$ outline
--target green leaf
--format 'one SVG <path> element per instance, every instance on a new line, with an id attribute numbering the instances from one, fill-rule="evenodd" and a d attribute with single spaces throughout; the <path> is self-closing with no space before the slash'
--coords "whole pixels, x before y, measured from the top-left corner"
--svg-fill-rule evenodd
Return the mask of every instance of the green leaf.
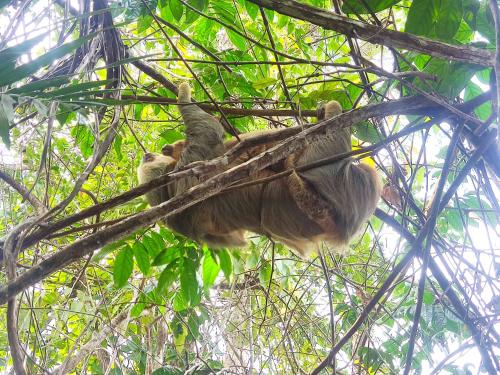
<path id="1" fill-rule="evenodd" d="M 208 290 L 214 283 L 220 271 L 220 267 L 213 258 L 210 251 L 206 251 L 204 257 L 202 270 L 203 274 L 203 283 L 205 290 Z"/>
<path id="2" fill-rule="evenodd" d="M 269 86 L 273 85 L 278 81 L 274 78 L 270 77 L 266 77 L 261 79 L 253 81 L 253 87 L 256 89 L 264 89 L 268 87 Z"/>
<path id="3" fill-rule="evenodd" d="M 157 292 L 162 296 L 168 288 L 172 285 L 172 283 L 178 279 L 178 263 L 177 261 L 170 264 L 163 270 L 158 279 Z"/>
<path id="4" fill-rule="evenodd" d="M 133 251 L 135 259 L 139 269 L 144 275 L 148 275 L 150 270 L 150 265 L 149 256 L 147 251 L 145 247 L 138 241 L 133 244 Z"/>
<path id="5" fill-rule="evenodd" d="M 424 291 L 423 298 L 423 303 L 427 305 L 431 305 L 434 303 L 435 299 L 434 294 L 429 291 Z"/>
<path id="6" fill-rule="evenodd" d="M 363 1 L 355 0 L 344 0 L 342 7 L 343 12 L 347 14 L 365 14 L 376 13 L 391 7 L 392 6 L 398 3 L 402 0 L 367 0 Z M 368 7 L 364 6 L 365 2 Z"/>
<path id="7" fill-rule="evenodd" d="M 137 302 L 132 308 L 130 312 L 131 317 L 138 317 L 146 307 L 146 304 L 142 302 Z"/>
<path id="8" fill-rule="evenodd" d="M 160 11 L 160 17 L 165 20 L 171 23 L 174 21 L 173 15 L 169 5 L 170 1 L 168 0 L 159 0 L 158 4 Z"/>
<path id="9" fill-rule="evenodd" d="M 174 342 L 175 348 L 178 354 L 180 355 L 184 350 L 184 346 L 186 338 L 188 334 L 188 330 L 184 323 L 180 321 L 176 320 L 169 326 L 172 330 L 174 337 Z"/>
<path id="10" fill-rule="evenodd" d="M 414 0 L 411 5 L 409 10 L 405 26 L 405 32 L 411 33 L 416 35 L 431 36 L 434 31 L 434 24 L 438 14 L 437 6 L 438 1 L 434 0 Z"/>
<path id="11" fill-rule="evenodd" d="M 168 366 L 160 368 L 159 368 L 154 371 L 153 371 L 152 375 L 180 375 L 184 374 L 184 371 Z"/>
<path id="12" fill-rule="evenodd" d="M 479 10 L 475 16 L 475 22 L 471 25 L 470 23 L 471 28 L 478 31 L 481 35 L 493 43 L 495 41 L 494 22 L 492 14 L 487 1 L 482 3 Z"/>
<path id="13" fill-rule="evenodd" d="M 158 266 L 168 264 L 172 262 L 174 260 L 180 257 L 181 253 L 179 248 L 177 247 L 171 247 L 163 250 L 157 255 L 152 263 L 153 266 Z"/>
<path id="14" fill-rule="evenodd" d="M 14 105 L 15 103 L 11 96 L 4 94 L 0 94 L 0 137 L 8 149 L 10 146 L 10 129 L 9 131 L 10 124 L 13 120 L 14 116 Z"/>
<path id="15" fill-rule="evenodd" d="M 197 268 L 197 263 L 192 259 L 188 257 L 183 257 L 182 268 L 180 278 L 181 292 L 184 298 L 184 300 L 188 302 L 191 307 L 197 305 L 200 299 L 200 291 L 196 274 Z"/>
<path id="16" fill-rule="evenodd" d="M 227 280 L 230 281 L 230 279 L 232 272 L 232 263 L 231 256 L 227 250 L 226 249 L 222 249 L 216 252 L 216 253 L 219 259 L 219 263 L 222 270 Z"/>
<path id="17" fill-rule="evenodd" d="M 141 15 L 137 20 L 137 29 L 138 33 L 142 33 L 146 31 L 151 25 L 153 21 L 153 17 L 150 15 Z"/>
<path id="18" fill-rule="evenodd" d="M 178 291 L 175 295 L 173 301 L 173 310 L 177 312 L 185 310 L 190 307 L 189 306 L 189 301 L 186 300 L 182 292 L 183 291 Z"/>
<path id="19" fill-rule="evenodd" d="M 119 134 L 117 134 L 113 143 L 113 148 L 117 156 L 118 160 L 123 160 L 123 155 L 121 151 L 123 137 Z"/>
<path id="20" fill-rule="evenodd" d="M 259 279 L 261 283 L 265 288 L 269 285 L 271 277 L 272 267 L 270 263 L 266 261 L 265 260 L 259 270 Z"/>
<path id="21" fill-rule="evenodd" d="M 71 129 L 71 134 L 74 138 L 84 158 L 89 158 L 92 154 L 92 147 L 94 143 L 94 136 L 91 131 L 87 126 L 83 125 L 77 125 Z"/>
<path id="22" fill-rule="evenodd" d="M 87 36 L 83 37 L 62 45 L 51 50 L 47 53 L 37 58 L 30 62 L 11 69 L 4 69 L 0 76 L 0 86 L 5 86 L 27 77 L 34 73 L 44 66 L 49 65 L 57 59 L 62 57 L 71 52 L 96 36 L 96 33 L 92 33 Z"/>
<path id="23" fill-rule="evenodd" d="M 255 20 L 259 12 L 259 10 L 258 6 L 254 4 L 247 0 L 245 0 L 245 8 L 247 12 L 251 19 Z"/>
<path id="24" fill-rule="evenodd" d="M 82 96 L 88 94 L 91 89 L 104 86 L 109 84 L 113 82 L 113 80 L 104 80 L 100 81 L 96 81 L 79 83 L 75 83 L 67 86 L 47 93 L 43 93 L 41 96 L 45 98 L 54 98 L 65 97 L 73 94 L 82 95 Z"/>
<path id="25" fill-rule="evenodd" d="M 475 72 L 483 68 L 473 65 L 456 62 L 450 62 L 438 59 L 432 59 L 427 65 L 424 70 L 427 73 L 434 75 L 439 78 L 437 82 L 430 82 L 431 86 L 441 94 L 453 99 L 460 94 L 460 93 L 470 81 Z M 416 85 L 423 90 L 428 90 L 427 83 L 416 82 Z"/>
<path id="26" fill-rule="evenodd" d="M 54 87 L 58 87 L 62 85 L 67 83 L 70 77 L 58 77 L 56 78 L 44 79 L 32 82 L 13 89 L 7 91 L 8 93 L 17 94 L 22 94 L 26 93 L 32 96 L 38 91 L 42 91 L 48 88 Z"/>
<path id="27" fill-rule="evenodd" d="M 373 124 L 368 121 L 364 121 L 353 126 L 353 135 L 358 139 L 362 141 L 368 142 L 373 144 L 382 140 L 379 134 Z"/>
<path id="28" fill-rule="evenodd" d="M 2 80 L 4 72 L 9 68 L 14 68 L 16 62 L 19 57 L 28 52 L 46 36 L 43 34 L 32 39 L 22 42 L 17 45 L 7 48 L 3 49 L 0 53 L 0 72 L 3 72 L 0 75 L 0 80 Z"/>
<path id="29" fill-rule="evenodd" d="M 458 29 L 460 25 L 462 18 L 463 13 L 462 2 L 461 0 L 440 0 L 440 7 L 437 15 L 436 26 L 435 24 L 436 35 L 440 38 L 447 41 L 452 40 Z"/>
<path id="30" fill-rule="evenodd" d="M 123 287 L 127 282 L 132 273 L 133 269 L 133 252 L 131 248 L 127 245 L 119 252 L 115 260 L 113 271 L 113 279 L 116 287 L 119 288 Z"/>
<path id="31" fill-rule="evenodd" d="M 234 26 L 235 25 L 237 20 L 236 15 L 236 11 L 234 7 L 230 4 L 226 3 L 222 1 L 214 1 L 216 2 L 212 2 L 211 6 L 212 8 L 215 12 L 224 22 Z"/>
<path id="32" fill-rule="evenodd" d="M 230 29 L 226 29 L 226 31 L 230 40 L 238 49 L 242 51 L 246 51 L 247 50 L 245 38 L 244 38 Z"/>
<path id="33" fill-rule="evenodd" d="M 208 4 L 208 0 L 188 0 L 187 3 L 193 7 L 201 12 L 204 12 Z M 198 19 L 200 15 L 187 7 L 186 8 L 186 18 L 185 22 L 189 24 L 193 22 Z"/>
<path id="34" fill-rule="evenodd" d="M 170 9 L 174 17 L 178 22 L 182 18 L 184 7 L 184 5 L 178 0 L 170 0 L 169 3 Z"/>

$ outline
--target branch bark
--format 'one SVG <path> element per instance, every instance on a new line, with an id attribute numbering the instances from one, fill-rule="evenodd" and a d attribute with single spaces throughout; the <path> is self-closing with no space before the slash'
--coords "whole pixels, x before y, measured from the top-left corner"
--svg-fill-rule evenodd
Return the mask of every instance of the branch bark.
<path id="1" fill-rule="evenodd" d="M 218 193 L 226 187 L 241 179 L 249 177 L 261 170 L 281 160 L 304 146 L 310 137 L 318 136 L 328 131 L 348 127 L 372 117 L 386 116 L 394 114 L 409 113 L 428 107 L 430 102 L 423 98 L 407 98 L 401 100 L 376 104 L 353 110 L 305 129 L 299 133 L 260 155 L 236 167 L 219 174 L 160 205 L 132 216 L 103 230 L 75 242 L 36 265 L 18 277 L 12 282 L 0 289 L 0 304 L 4 304 L 7 300 L 56 271 L 107 244 L 125 237 L 138 229 L 152 224 L 158 220 L 176 213 Z M 185 171 L 160 177 L 165 184 L 183 176 L 199 173 L 199 169 L 206 171 L 207 167 L 220 165 L 221 160 L 216 159 Z"/>
<path id="2" fill-rule="evenodd" d="M 320 26 L 326 29 L 335 31 L 351 37 L 358 38 L 376 44 L 397 48 L 415 51 L 427 54 L 431 56 L 484 66 L 495 66 L 495 55 L 489 51 L 469 46 L 452 45 L 417 36 L 410 34 L 387 29 L 355 20 L 335 14 L 324 9 L 314 7 L 291 0 L 248 0 L 251 2 L 282 14 Z"/>
<path id="3" fill-rule="evenodd" d="M 155 188 L 164 185 L 182 177 L 202 177 L 208 172 L 220 171 L 250 147 L 256 146 L 265 143 L 281 141 L 286 138 L 294 136 L 301 131 L 301 127 L 291 127 L 269 134 L 259 135 L 251 137 L 245 139 L 223 156 L 195 166 L 189 166 L 184 170 L 177 173 L 162 176 L 148 183 L 121 194 L 97 205 L 92 206 L 75 214 L 43 226 L 35 232 L 26 237 L 18 249 L 21 251 L 31 246 L 55 232 L 90 217 L 142 195 Z M 431 116 L 437 116 L 441 121 L 452 114 L 424 98 L 418 97 L 410 97 L 387 103 L 390 107 L 391 114 L 417 114 Z M 469 112 L 491 98 L 488 92 L 458 106 L 459 111 Z M 497 155 L 495 148 L 490 147 L 484 154 L 485 159 L 500 176 L 500 160 L 494 156 Z M 481 145 L 479 137 L 469 139 L 476 147 Z M 3 258 L 2 244 L 0 240 L 0 262 Z M 465 134 L 473 137 L 471 132 Z"/>

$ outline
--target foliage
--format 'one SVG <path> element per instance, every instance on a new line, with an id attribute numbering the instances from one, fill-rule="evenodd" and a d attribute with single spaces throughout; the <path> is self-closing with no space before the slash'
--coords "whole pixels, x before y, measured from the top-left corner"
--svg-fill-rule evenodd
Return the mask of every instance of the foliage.
<path id="1" fill-rule="evenodd" d="M 389 116 L 363 121 L 353 127 L 353 149 L 382 143 L 368 163 L 376 164 L 386 184 L 381 212 L 344 252 L 324 246 L 309 259 L 302 259 L 264 237 L 252 236 L 246 249 L 210 249 L 176 234 L 160 223 L 128 233 L 75 263 L 62 265 L 57 272 L 20 294 L 17 320 L 20 343 L 28 355 L 25 363 L 32 374 L 45 372 L 110 374 L 253 373 L 308 373 L 314 370 L 359 318 L 368 318 L 340 350 L 333 365 L 339 373 L 402 374 L 412 345 L 412 373 L 468 374 L 488 369 L 478 361 L 480 349 L 489 352 L 498 313 L 498 263 L 499 225 L 498 186 L 490 182 L 498 176 L 498 160 L 481 148 L 495 119 L 491 96 L 471 110 L 478 122 L 468 120 L 451 158 L 447 157 L 453 133 L 462 128 L 462 119 L 433 113 L 422 116 Z M 302 111 L 314 110 L 319 102 L 335 99 L 347 110 L 423 92 L 439 103 L 453 104 L 479 98 L 494 84 L 493 67 L 430 56 L 410 48 L 398 50 L 351 38 L 243 0 L 84 1 L 78 4 L 64 1 L 26 3 L 0 2 L 0 150 L 0 235 L 6 238 L 16 225 L 33 216 L 39 219 L 29 234 L 136 187 L 135 171 L 145 150 L 155 150 L 184 137 L 171 82 L 191 81 L 196 101 L 221 105 L 231 126 L 240 131 L 296 125 Z M 493 17 L 487 1 L 469 0 L 344 0 L 341 9 L 350 18 L 451 44 L 493 51 L 495 40 Z M 144 197 L 137 197 L 50 233 L 18 253 L 18 275 L 69 245 L 147 208 Z M 443 197 L 438 184 L 442 175 L 445 193 L 458 180 L 459 187 L 438 215 L 431 233 L 418 249 L 429 243 L 431 262 L 421 278 L 424 261 L 417 257 L 384 290 L 384 297 L 366 317 L 362 313 L 401 259 L 411 250 L 423 226 L 433 219 L 431 207 Z M 13 366 L 7 333 L 0 335 L 0 369 L 7 371 Z M 232 109 L 276 109 L 276 116 L 244 116 L 231 114 Z M 310 0 L 300 2 L 332 11 L 330 0 Z M 393 141 L 386 138 L 417 124 L 423 127 Z M 474 346 L 473 324 L 484 333 L 483 347 Z M 467 164 L 476 150 L 485 151 L 482 159 L 471 166 Z M 279 117 L 279 109 L 297 108 L 297 116 Z M 13 280 L 3 268 L 0 277 L 2 287 Z M 0 332 L 7 332 L 8 319 L 1 319 Z M 487 132 L 473 134 L 481 120 Z M 32 201 L 50 209 L 66 202 L 47 214 Z M 415 339 L 410 336 L 414 322 L 419 322 Z M 80 176 L 83 184 L 71 195 Z M 419 279 L 427 280 L 419 294 Z M 143 67 L 154 69 L 164 80 Z"/>

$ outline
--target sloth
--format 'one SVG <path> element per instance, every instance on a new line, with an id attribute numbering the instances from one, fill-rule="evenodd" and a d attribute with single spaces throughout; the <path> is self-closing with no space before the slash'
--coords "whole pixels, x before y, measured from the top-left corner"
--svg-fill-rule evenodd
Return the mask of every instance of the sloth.
<path id="1" fill-rule="evenodd" d="M 342 129 L 329 135 L 313 140 L 297 153 L 287 157 L 277 168 L 266 168 L 248 180 L 266 178 L 284 169 L 295 170 L 289 176 L 220 193 L 166 218 L 166 225 L 175 231 L 199 243 L 204 243 L 213 248 L 246 246 L 245 233 L 248 231 L 267 236 L 284 244 L 304 256 L 320 242 L 325 241 L 337 247 L 344 247 L 374 211 L 381 193 L 381 182 L 374 168 L 350 158 L 299 172 L 294 168 L 308 165 L 318 160 L 351 151 L 350 129 Z M 234 139 L 224 142 L 224 130 L 219 121 L 191 102 L 191 90 L 186 82 L 179 86 L 178 100 L 186 131 L 186 139 L 164 147 L 161 154 L 146 153 L 138 170 L 139 183 L 146 183 L 166 173 L 177 170 L 193 162 L 213 159 L 222 155 L 239 141 Z M 200 183 L 200 178 L 187 177 L 146 193 L 146 199 L 151 206 L 158 205 Z M 244 155 L 239 157 L 236 162 L 244 161 L 277 144 L 273 142 L 251 148 Z M 339 102 L 331 101 L 324 106 L 324 118 L 328 119 L 342 113 Z"/>

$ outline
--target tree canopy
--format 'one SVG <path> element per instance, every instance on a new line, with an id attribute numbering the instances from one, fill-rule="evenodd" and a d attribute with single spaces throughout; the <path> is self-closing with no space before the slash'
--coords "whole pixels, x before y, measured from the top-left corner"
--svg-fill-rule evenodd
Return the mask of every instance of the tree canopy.
<path id="1" fill-rule="evenodd" d="M 498 134 L 500 95 L 500 18 L 497 0 L 80 0 L 0 0 L 0 315 L 0 372 L 23 374 L 321 374 L 463 374 L 500 372 L 498 322 L 500 311 L 500 220 L 500 143 Z M 383 196 L 374 215 L 347 249 L 323 245 L 306 260 L 266 236 L 249 235 L 249 246 L 242 249 L 211 249 L 174 233 L 159 220 L 211 196 L 298 150 L 308 138 L 339 125 L 351 127 L 353 151 L 349 156 L 375 166 L 384 180 Z M 182 121 L 176 103 L 177 85 L 188 80 L 199 106 L 220 118 L 228 135 L 275 127 L 279 146 L 231 170 L 224 170 L 222 158 L 200 163 L 138 187 L 136 171 L 143 154 L 184 138 Z M 149 208 L 142 194 L 184 176 L 203 176 L 218 172 L 191 190 L 157 207 Z M 317 105 L 337 99 L 345 113 L 314 128 Z"/>

